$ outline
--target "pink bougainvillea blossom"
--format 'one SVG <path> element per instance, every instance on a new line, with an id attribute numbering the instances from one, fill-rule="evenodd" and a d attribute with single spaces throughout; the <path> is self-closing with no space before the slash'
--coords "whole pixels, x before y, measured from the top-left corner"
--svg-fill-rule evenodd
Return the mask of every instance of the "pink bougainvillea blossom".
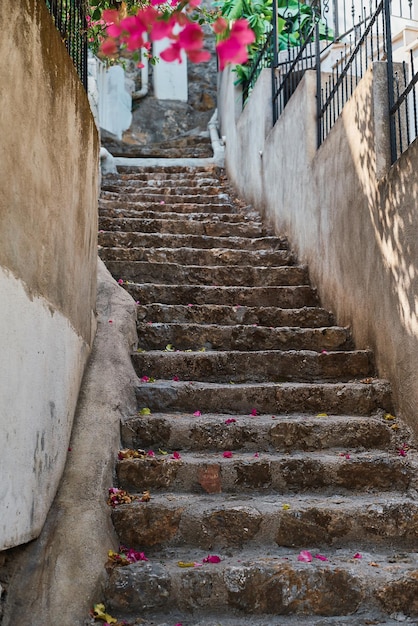
<path id="1" fill-rule="evenodd" d="M 229 424 L 234 423 L 237 421 L 235 418 L 228 418 L 225 420 L 225 424 Z"/>
<path id="2" fill-rule="evenodd" d="M 233 454 L 232 451 L 224 451 L 223 453 L 223 457 L 226 458 L 232 458 Z"/>
<path id="3" fill-rule="evenodd" d="M 195 417 L 199 417 L 201 416 L 201 412 L 198 410 L 194 412 L 193 415 Z"/>
<path id="4" fill-rule="evenodd" d="M 180 454 L 178 451 L 174 451 L 172 456 L 170 458 L 175 460 L 179 460 L 181 459 L 181 455 Z"/>
<path id="5" fill-rule="evenodd" d="M 219 556 L 215 555 L 209 555 L 203 559 L 203 563 L 217 563 L 221 562 L 221 558 Z"/>
<path id="6" fill-rule="evenodd" d="M 361 554 L 357 552 L 353 557 L 355 559 L 362 559 L 362 555 Z"/>
<path id="7" fill-rule="evenodd" d="M 253 416 L 258 416 L 259 414 L 256 408 L 253 408 L 251 411 L 250 415 Z"/>
<path id="8" fill-rule="evenodd" d="M 247 46 L 255 41 L 255 34 L 249 27 L 249 22 L 245 19 L 238 19 L 233 24 L 230 30 L 229 36 L 225 39 L 223 39 L 217 43 L 216 47 L 219 59 L 219 64 L 221 72 L 229 63 L 236 64 L 244 64 L 248 59 L 248 55 Z"/>
<path id="9" fill-rule="evenodd" d="M 328 558 L 325 556 L 321 554 L 318 554 L 314 555 L 314 558 L 322 561 L 328 561 Z"/>
<path id="10" fill-rule="evenodd" d="M 313 558 L 311 553 L 309 552 L 310 551 L 302 550 L 298 556 L 298 559 L 296 560 L 303 562 L 311 562 Z"/>
<path id="11" fill-rule="evenodd" d="M 175 376 L 171 379 L 175 382 L 178 382 L 179 381 L 179 377 L 177 376 Z"/>

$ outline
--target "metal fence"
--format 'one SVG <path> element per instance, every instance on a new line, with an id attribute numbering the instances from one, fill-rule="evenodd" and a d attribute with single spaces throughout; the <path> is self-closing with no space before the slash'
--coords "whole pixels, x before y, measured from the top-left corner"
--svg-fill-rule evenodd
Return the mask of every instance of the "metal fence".
<path id="1" fill-rule="evenodd" d="M 54 20 L 55 24 L 61 35 L 64 44 L 76 68 L 78 74 L 86 90 L 87 90 L 87 28 L 85 0 L 46 0 L 46 4 Z"/>
<path id="2" fill-rule="evenodd" d="M 393 25 L 398 33 L 404 25 L 418 26 L 418 6 L 411 0 L 370 0 L 366 3 L 362 0 L 322 0 L 320 7 L 316 0 L 309 5 L 304 4 L 301 0 L 273 0 L 279 3 L 279 18 L 272 31 L 273 41 L 270 49 L 272 78 L 273 123 L 278 119 L 307 69 L 317 69 L 317 128 L 318 146 L 322 143 L 338 118 L 361 78 L 373 62 L 379 60 L 387 62 L 388 78 L 388 100 L 392 162 L 396 161 L 399 156 L 418 135 L 417 91 L 418 87 L 418 44 L 413 43 L 416 37 L 413 33 L 408 41 L 392 40 Z M 277 33 L 277 23 L 282 19 L 281 25 L 285 35 L 301 26 L 301 16 L 308 6 L 310 10 L 309 31 L 305 14 L 302 35 L 296 40 L 288 35 L 287 45 L 283 45 L 283 34 L 281 42 Z M 261 70 L 257 57 L 250 72 L 250 76 L 258 76 Z M 400 47 L 409 49 L 407 58 L 399 59 Z M 286 14 L 292 18 L 291 29 L 286 23 Z"/>

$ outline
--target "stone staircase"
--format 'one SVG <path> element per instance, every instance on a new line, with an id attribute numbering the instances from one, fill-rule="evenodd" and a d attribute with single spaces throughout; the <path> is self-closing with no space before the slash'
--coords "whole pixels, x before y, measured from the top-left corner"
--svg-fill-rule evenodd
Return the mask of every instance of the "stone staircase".
<path id="1" fill-rule="evenodd" d="M 106 609 L 122 623 L 195 626 L 365 624 L 418 623 L 418 519 L 416 458 L 407 428 L 393 414 L 389 383 L 376 377 L 371 352 L 354 349 L 349 329 L 336 326 L 331 314 L 321 307 L 305 266 L 299 265 L 286 240 L 267 231 L 257 214 L 232 197 L 221 172 L 215 168 L 164 167 L 125 169 L 103 180 L 100 215 L 100 255 L 113 275 L 137 301 L 139 349 L 132 357 L 138 377 L 136 390 L 138 413 L 122 423 L 122 448 L 117 465 L 112 519 L 121 544 L 136 551 L 137 563 L 110 567 L 105 599 Z"/>

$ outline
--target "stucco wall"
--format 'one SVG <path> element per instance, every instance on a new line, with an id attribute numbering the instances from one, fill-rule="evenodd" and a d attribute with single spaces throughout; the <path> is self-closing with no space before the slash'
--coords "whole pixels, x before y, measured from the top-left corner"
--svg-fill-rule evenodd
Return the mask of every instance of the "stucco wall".
<path id="1" fill-rule="evenodd" d="M 230 178 L 241 193 L 262 211 L 278 232 L 288 235 L 302 262 L 308 262 L 312 281 L 317 287 L 324 306 L 334 311 L 339 323 L 351 325 L 358 348 L 373 348 L 379 374 L 391 381 L 398 413 L 418 432 L 418 323 L 417 310 L 418 288 L 418 142 L 414 143 L 394 166 L 389 167 L 386 88 L 386 68 L 384 63 L 376 63 L 363 79 L 337 122 L 320 148 L 316 151 L 315 96 L 315 74 L 308 71 L 281 117 L 264 141 L 266 105 L 270 100 L 269 70 L 264 70 L 245 109 L 235 122 L 233 77 L 227 71 L 222 75 L 219 105 L 223 135 L 226 135 L 226 165 Z"/>
<path id="2" fill-rule="evenodd" d="M 44 3 L 36 0 L 24 0 L 18 3 L 0 2 L 0 23 L 4 25 L 0 42 L 0 324 L 0 447 L 0 549 L 23 543 L 39 534 L 57 488 L 64 466 L 79 387 L 95 330 L 94 314 L 96 285 L 97 243 L 98 138 L 85 93 Z"/>

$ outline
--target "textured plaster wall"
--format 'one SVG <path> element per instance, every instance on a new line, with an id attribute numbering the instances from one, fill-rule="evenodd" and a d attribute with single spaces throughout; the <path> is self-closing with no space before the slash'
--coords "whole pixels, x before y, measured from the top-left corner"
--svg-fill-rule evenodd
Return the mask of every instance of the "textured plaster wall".
<path id="1" fill-rule="evenodd" d="M 95 331 L 94 312 L 96 291 L 98 139 L 86 95 L 43 2 L 24 0 L 18 3 L 0 2 L 0 23 L 7 25 L 0 39 L 0 164 L 0 346 L 2 359 L 0 366 L 0 496 L 0 550 L 27 541 L 39 534 L 57 488 L 64 466 L 79 387 Z"/>
<path id="2" fill-rule="evenodd" d="M 317 287 L 323 304 L 334 311 L 339 323 L 351 325 L 358 348 L 373 348 L 379 374 L 391 381 L 398 413 L 418 432 L 418 267 L 418 142 L 414 143 L 393 167 L 389 166 L 385 64 L 377 62 L 365 76 L 320 149 L 316 151 L 315 94 L 315 74 L 308 71 L 281 117 L 264 140 L 266 105 L 270 98 L 270 84 L 264 70 L 246 107 L 237 120 L 235 105 L 236 98 L 230 73 L 224 72 L 221 82 L 219 107 L 223 134 L 226 138 L 226 166 L 233 183 L 245 197 L 259 207 L 278 232 L 288 235 L 302 262 L 308 262 L 312 281 Z"/>

